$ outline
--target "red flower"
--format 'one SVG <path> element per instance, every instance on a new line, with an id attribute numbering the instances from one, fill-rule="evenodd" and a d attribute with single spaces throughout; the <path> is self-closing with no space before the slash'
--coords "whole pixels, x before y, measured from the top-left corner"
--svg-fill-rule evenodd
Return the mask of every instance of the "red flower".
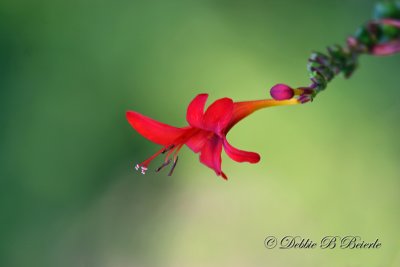
<path id="1" fill-rule="evenodd" d="M 294 98 L 290 100 L 277 101 L 272 99 L 240 102 L 234 102 L 228 98 L 222 98 L 217 100 L 209 106 L 204 113 L 205 104 L 208 97 L 208 94 L 198 94 L 188 106 L 186 118 L 189 126 L 181 128 L 174 127 L 154 120 L 131 110 L 126 113 L 127 119 L 133 128 L 147 139 L 164 147 L 143 162 L 135 166 L 136 170 L 141 169 L 142 174 L 145 174 L 149 164 L 154 158 L 161 154 L 166 154 L 164 163 L 160 167 L 156 169 L 157 172 L 172 162 L 174 163 L 168 175 L 171 175 L 178 161 L 178 154 L 183 145 L 187 145 L 192 150 L 196 153 L 200 153 L 200 162 L 207 166 L 215 171 L 217 175 L 227 179 L 227 177 L 221 169 L 221 153 L 223 148 L 229 157 L 238 162 L 243 162 L 256 163 L 261 159 L 257 153 L 240 150 L 230 145 L 226 138 L 228 131 L 238 122 L 255 111 L 266 107 L 284 105 L 299 104 L 298 100 Z"/>

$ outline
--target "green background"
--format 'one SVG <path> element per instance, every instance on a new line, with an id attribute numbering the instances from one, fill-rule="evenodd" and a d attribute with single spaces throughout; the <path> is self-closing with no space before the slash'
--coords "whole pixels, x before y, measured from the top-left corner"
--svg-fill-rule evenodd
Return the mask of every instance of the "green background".
<path id="1" fill-rule="evenodd" d="M 400 266 L 399 196 L 400 184 L 399 102 L 398 93 L 400 55 L 389 57 L 362 56 L 359 68 L 351 79 L 336 78 L 313 103 L 301 106 L 271 108 L 257 112 L 233 128 L 227 137 L 232 145 L 242 149 L 259 152 L 262 158 L 259 164 L 238 164 L 223 154 L 223 169 L 229 177 L 227 183 L 199 162 L 198 156 L 185 147 L 180 154 L 180 161 L 172 177 L 151 172 L 143 176 L 133 170 L 132 165 L 145 159 L 159 148 L 136 133 L 125 120 L 125 111 L 134 110 L 169 124 L 184 127 L 186 106 L 197 93 L 210 93 L 210 101 L 227 96 L 237 101 L 267 98 L 270 86 L 282 82 L 295 86 L 308 85 L 306 61 L 312 49 L 323 51 L 328 44 L 344 44 L 345 38 L 371 17 L 374 1 L 210 1 L 175 0 L 163 1 L 60 1 L 56 0 L 22 1 L 1 0 L 0 8 L 0 266 L 86 266 L 90 267 L 141 266 L 157 267 L 202 266 Z M 359 235 L 366 241 L 381 240 L 382 248 L 375 250 L 267 250 L 263 243 L 267 235 L 298 235 L 318 241 L 326 235 Z"/>

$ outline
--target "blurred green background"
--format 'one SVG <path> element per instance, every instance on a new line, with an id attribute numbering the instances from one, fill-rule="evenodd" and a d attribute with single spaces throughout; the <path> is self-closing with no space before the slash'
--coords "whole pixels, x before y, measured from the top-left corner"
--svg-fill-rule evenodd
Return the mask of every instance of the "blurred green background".
<path id="1" fill-rule="evenodd" d="M 237 125 L 227 137 L 238 148 L 259 152 L 263 158 L 258 165 L 240 164 L 223 155 L 223 169 L 231 179 L 227 182 L 215 176 L 214 172 L 198 162 L 198 157 L 186 148 L 182 150 L 179 163 L 173 177 L 149 172 L 145 177 L 133 171 L 132 164 L 144 160 L 159 148 L 135 132 L 125 120 L 125 111 L 131 109 L 172 125 L 185 126 L 185 107 L 197 93 L 208 92 L 211 100 L 226 96 L 238 101 L 268 97 L 268 88 L 281 81 L 296 86 L 307 85 L 306 60 L 312 50 L 324 51 L 325 46 L 336 43 L 343 44 L 346 37 L 371 17 L 374 1 L 260 1 L 193 0 L 145 1 L 63 1 L 55 0 L 23 1 L 1 0 L 0 5 L 0 192 L 0 266 L 85 266 L 92 267 L 131 266 L 167 267 L 190 266 L 400 266 L 399 195 L 400 186 L 399 100 L 398 96 L 400 55 L 380 58 L 361 57 L 361 66 L 349 81 L 339 77 L 311 104 L 262 110 Z M 299 235 L 317 241 L 326 235 L 361 235 L 367 242 L 380 238 L 383 246 L 377 250 L 267 250 L 263 243 L 266 235 Z"/>

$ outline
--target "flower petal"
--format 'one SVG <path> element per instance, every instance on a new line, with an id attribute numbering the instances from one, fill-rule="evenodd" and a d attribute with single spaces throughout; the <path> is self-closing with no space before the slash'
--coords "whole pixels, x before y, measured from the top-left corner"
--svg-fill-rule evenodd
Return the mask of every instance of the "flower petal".
<path id="1" fill-rule="evenodd" d="M 140 134 L 149 140 L 155 143 L 166 146 L 172 144 L 190 130 L 188 127 L 184 128 L 179 128 L 175 127 L 159 122 L 134 111 L 127 111 L 126 116 L 128 121 L 135 130 Z"/>
<path id="2" fill-rule="evenodd" d="M 240 150 L 234 147 L 229 144 L 226 138 L 223 139 L 223 144 L 225 151 L 229 157 L 235 161 L 240 162 L 244 162 L 255 163 L 259 162 L 260 158 L 260 155 L 254 152 L 251 152 Z"/>
<path id="3" fill-rule="evenodd" d="M 200 162 L 207 166 L 215 171 L 218 176 L 220 175 L 225 179 L 227 179 L 226 175 L 222 172 L 221 168 L 221 164 L 222 140 L 218 136 L 214 134 L 211 138 L 207 140 L 207 141 L 201 150 L 200 158 Z"/>
<path id="4" fill-rule="evenodd" d="M 186 141 L 186 144 L 192 151 L 196 153 L 200 152 L 203 147 L 208 140 L 214 133 L 207 131 L 201 130 L 199 130 L 189 138 L 190 139 Z"/>
<path id="5" fill-rule="evenodd" d="M 187 121 L 191 126 L 199 128 L 202 128 L 203 124 L 204 107 L 208 97 L 208 94 L 199 94 L 192 100 L 187 109 L 187 113 L 186 117 Z"/>
<path id="6" fill-rule="evenodd" d="M 216 101 L 210 105 L 204 115 L 203 121 L 204 129 L 212 131 L 218 134 L 222 132 L 229 123 L 232 117 L 233 111 L 233 107 L 234 105 L 232 99 L 228 98 L 221 98 Z"/>
<path id="7" fill-rule="evenodd" d="M 279 100 L 269 99 L 249 101 L 235 102 L 233 108 L 232 116 L 229 123 L 225 129 L 225 134 L 237 123 L 249 115 L 258 110 L 264 108 L 276 106 L 295 105 L 300 103 L 297 98 L 293 98 L 289 100 Z"/>

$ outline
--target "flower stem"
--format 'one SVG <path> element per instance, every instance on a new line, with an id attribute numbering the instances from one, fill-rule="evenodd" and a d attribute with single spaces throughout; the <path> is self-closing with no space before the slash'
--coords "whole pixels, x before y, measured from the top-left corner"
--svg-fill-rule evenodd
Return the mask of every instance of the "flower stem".
<path id="1" fill-rule="evenodd" d="M 349 78 L 358 67 L 358 59 L 361 54 L 379 55 L 390 55 L 400 52 L 400 8 L 399 1 L 379 1 L 375 7 L 373 19 L 357 29 L 356 33 L 348 38 L 346 46 L 334 45 L 328 47 L 326 54 L 318 52 L 314 52 L 309 56 L 307 67 L 311 81 L 311 85 L 294 89 L 297 95 L 299 95 L 298 99 L 302 104 L 313 100 L 321 91 L 325 90 L 329 82 L 342 72 L 345 78 Z"/>

